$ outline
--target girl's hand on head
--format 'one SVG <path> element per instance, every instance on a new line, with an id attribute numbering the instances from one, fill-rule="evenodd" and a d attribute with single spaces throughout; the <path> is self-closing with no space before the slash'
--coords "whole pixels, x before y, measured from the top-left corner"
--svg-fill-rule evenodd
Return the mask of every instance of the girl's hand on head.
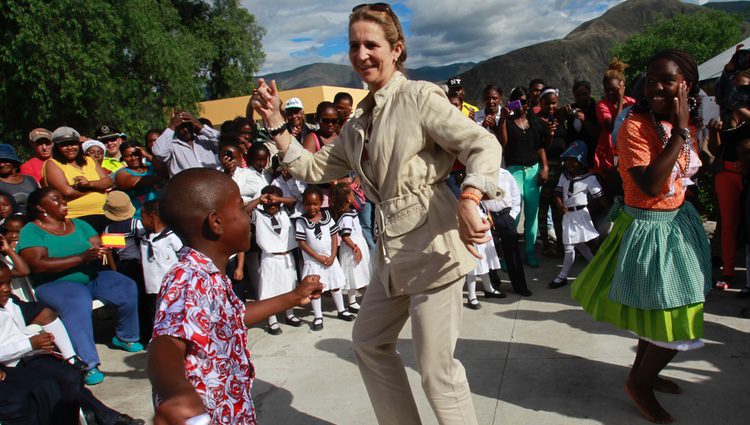
<path id="1" fill-rule="evenodd" d="M 5 237 L 1 235 L 0 236 L 0 253 L 7 255 L 12 251 L 12 249 L 9 243 Z"/>

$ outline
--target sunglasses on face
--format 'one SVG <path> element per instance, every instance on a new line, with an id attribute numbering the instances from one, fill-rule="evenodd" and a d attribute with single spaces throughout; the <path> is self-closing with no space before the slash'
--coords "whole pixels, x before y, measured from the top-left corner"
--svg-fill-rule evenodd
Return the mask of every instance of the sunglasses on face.
<path id="1" fill-rule="evenodd" d="M 323 118 L 318 121 L 322 124 L 325 124 L 334 125 L 338 123 L 338 119 Z"/>

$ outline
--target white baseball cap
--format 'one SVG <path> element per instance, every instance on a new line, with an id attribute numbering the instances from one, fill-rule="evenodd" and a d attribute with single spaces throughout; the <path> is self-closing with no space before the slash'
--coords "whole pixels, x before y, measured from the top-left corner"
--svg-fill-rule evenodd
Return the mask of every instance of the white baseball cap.
<path id="1" fill-rule="evenodd" d="M 295 97 L 296 98 L 290 98 L 290 99 L 286 101 L 284 109 L 286 110 L 289 109 L 303 109 L 303 105 L 301 100 L 300 99 Z"/>

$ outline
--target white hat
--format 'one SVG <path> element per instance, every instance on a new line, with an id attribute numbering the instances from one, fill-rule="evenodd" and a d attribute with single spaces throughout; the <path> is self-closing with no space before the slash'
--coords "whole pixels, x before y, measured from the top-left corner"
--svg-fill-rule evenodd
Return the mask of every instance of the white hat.
<path id="1" fill-rule="evenodd" d="M 300 99 L 298 98 L 290 98 L 290 99 L 286 101 L 284 109 L 286 110 L 289 109 L 303 109 L 303 105 Z"/>
<path id="2" fill-rule="evenodd" d="M 103 143 L 97 140 L 91 139 L 89 139 L 82 143 L 82 149 L 84 153 L 91 147 L 96 146 L 102 149 L 103 152 L 106 152 L 106 148 Z"/>

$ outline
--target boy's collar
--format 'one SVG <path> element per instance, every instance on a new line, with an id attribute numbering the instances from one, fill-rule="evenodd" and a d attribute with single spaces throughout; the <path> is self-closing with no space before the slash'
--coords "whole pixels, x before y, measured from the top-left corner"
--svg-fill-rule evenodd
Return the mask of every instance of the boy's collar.
<path id="1" fill-rule="evenodd" d="M 180 253 L 182 258 L 186 258 L 190 261 L 202 267 L 205 267 L 209 273 L 221 273 L 211 258 L 199 251 L 188 246 L 184 246 Z"/>

